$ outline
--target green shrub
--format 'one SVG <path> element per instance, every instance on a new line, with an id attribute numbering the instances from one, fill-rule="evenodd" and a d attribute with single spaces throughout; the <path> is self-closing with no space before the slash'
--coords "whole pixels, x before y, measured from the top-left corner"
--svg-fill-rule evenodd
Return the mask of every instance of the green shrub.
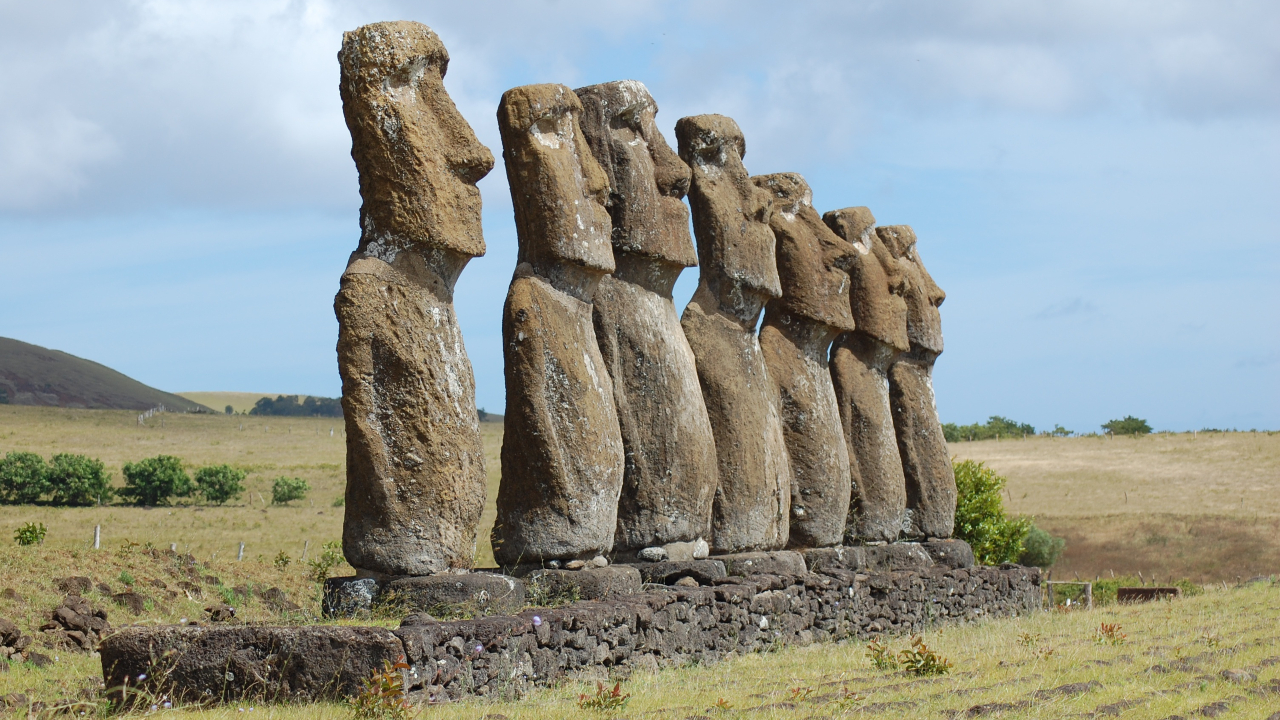
<path id="1" fill-rule="evenodd" d="M 272 504 L 284 504 L 296 500 L 303 500 L 310 489 L 309 485 L 304 479 L 280 477 L 273 482 L 272 493 Z"/>
<path id="2" fill-rule="evenodd" d="M 307 562 L 310 569 L 309 577 L 315 582 L 322 583 L 328 578 L 333 568 L 345 560 L 342 550 L 342 545 L 340 541 L 330 541 L 324 543 L 320 557 Z"/>
<path id="3" fill-rule="evenodd" d="M 958 494 L 954 535 L 970 544 L 978 564 L 991 565 L 1016 561 L 1023 552 L 1023 543 L 1031 527 L 1031 519 L 1023 517 L 1012 518 L 1005 515 L 1001 495 L 1007 480 L 980 462 L 965 460 L 953 464 Z"/>
<path id="4" fill-rule="evenodd" d="M 97 504 L 108 504 L 116 493 L 110 484 L 110 477 L 101 461 L 84 455 L 63 453 L 53 456 L 47 474 L 47 481 L 51 496 L 51 503 L 55 505 L 68 506 L 91 506 Z"/>
<path id="5" fill-rule="evenodd" d="M 26 546 L 42 544 L 46 536 L 47 530 L 45 525 L 41 523 L 29 522 L 20 527 L 15 533 L 15 540 L 19 546 Z"/>
<path id="6" fill-rule="evenodd" d="M 194 489 L 190 478 L 182 467 L 182 460 L 173 456 L 161 455 L 134 463 L 126 463 L 123 468 L 125 479 L 125 487 L 118 493 L 122 498 L 140 506 L 152 506 L 168 504 L 172 497 L 185 497 L 191 495 Z"/>
<path id="7" fill-rule="evenodd" d="M 1145 420 L 1131 416 L 1127 416 L 1119 420 L 1112 420 L 1101 426 L 1105 430 L 1114 435 L 1143 435 L 1151 433 L 1152 429 Z"/>
<path id="8" fill-rule="evenodd" d="M 209 502 L 220 505 L 228 501 L 239 498 L 245 490 L 243 483 L 246 471 L 223 464 L 202 467 L 197 470 L 194 476 L 194 481 L 197 491 Z"/>
<path id="9" fill-rule="evenodd" d="M 1029 532 L 1023 542 L 1023 551 L 1018 560 L 1019 565 L 1049 568 L 1059 559 L 1065 547 L 1066 541 L 1062 538 L 1056 537 L 1036 526 L 1032 525 Z"/>
<path id="10" fill-rule="evenodd" d="M 9 452 L 0 462 L 0 500 L 5 504 L 32 504 L 37 502 L 48 492 L 47 467 L 41 455 L 28 452 Z"/>
<path id="11" fill-rule="evenodd" d="M 988 440 L 992 439 L 1020 437 L 1024 435 L 1036 435 L 1034 426 L 999 416 L 991 416 L 986 424 L 974 424 L 962 426 L 952 423 L 943 424 L 944 439 L 949 442 Z"/>

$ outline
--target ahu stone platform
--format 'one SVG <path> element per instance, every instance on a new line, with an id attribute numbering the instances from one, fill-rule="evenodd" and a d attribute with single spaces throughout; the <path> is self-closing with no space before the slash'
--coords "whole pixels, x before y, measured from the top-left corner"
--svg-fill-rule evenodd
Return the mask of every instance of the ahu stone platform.
<path id="1" fill-rule="evenodd" d="M 954 567 L 973 563 L 966 547 L 954 542 L 823 549 L 803 556 L 793 552 L 753 553 L 702 560 L 617 566 L 670 584 L 645 583 L 636 591 L 549 607 L 526 607 L 514 613 L 443 622 L 425 613 L 408 614 L 397 629 L 343 626 L 232 626 L 127 628 L 103 641 L 100 649 L 107 688 L 134 687 L 190 700 L 231 702 L 240 700 L 305 701 L 345 697 L 357 691 L 360 682 L 387 660 L 403 659 L 410 667 L 404 674 L 411 701 L 442 702 L 473 696 L 517 697 L 536 687 L 553 685 L 564 679 L 602 679 L 696 662 L 707 663 L 776 647 L 920 632 L 936 625 L 1031 613 L 1041 605 L 1040 570 L 1018 566 Z M 872 569 L 876 566 L 916 566 L 910 569 Z"/>

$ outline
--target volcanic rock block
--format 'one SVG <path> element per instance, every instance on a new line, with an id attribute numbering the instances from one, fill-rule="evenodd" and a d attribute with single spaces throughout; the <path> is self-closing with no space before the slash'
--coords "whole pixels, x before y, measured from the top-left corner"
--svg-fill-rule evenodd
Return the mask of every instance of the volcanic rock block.
<path id="1" fill-rule="evenodd" d="M 322 611 L 325 617 L 355 617 L 371 612 L 373 601 L 379 592 L 380 585 L 377 579 L 370 577 L 364 578 L 350 576 L 329 578 L 323 582 Z"/>
<path id="2" fill-rule="evenodd" d="M 696 359 L 698 375 L 715 439 L 718 481 L 712 516 L 712 549 L 717 552 L 734 552 L 782 548 L 788 539 L 791 475 L 775 387 L 770 379 L 755 329 L 764 302 L 782 295 L 774 256 L 775 242 L 769 223 L 773 205 L 769 193 L 753 185 L 743 164 L 745 141 L 735 121 L 720 115 L 703 115 L 679 119 L 676 128 L 680 157 L 693 169 L 689 195 L 701 269 L 699 286 L 682 317 L 682 325 Z"/>
<path id="3" fill-rule="evenodd" d="M 863 206 L 827 212 L 822 218 L 834 232 L 855 246 L 856 252 L 850 273 L 852 310 L 856 328 L 836 338 L 831 353 L 831 374 L 838 401 L 850 463 L 852 482 L 852 498 L 846 536 L 848 541 L 895 541 L 903 530 L 906 516 L 906 482 L 890 407 L 888 373 L 891 363 L 908 348 L 906 304 L 902 296 L 903 278 L 898 263 L 875 232 L 873 214 Z"/>
<path id="4" fill-rule="evenodd" d="M 725 563 L 717 559 L 704 559 L 700 560 L 672 561 L 639 564 L 634 567 L 640 572 L 643 582 L 666 585 L 672 585 L 681 578 L 691 578 L 701 585 L 711 585 L 713 581 L 727 576 Z"/>
<path id="5" fill-rule="evenodd" d="M 934 282 L 919 257 L 914 231 L 908 226 L 877 227 L 877 233 L 899 263 L 905 276 L 904 296 L 907 308 L 907 327 L 910 350 L 897 358 L 890 367 L 889 375 L 891 408 L 907 488 L 907 506 L 910 513 L 910 536 L 929 538 L 948 538 L 953 533 L 957 495 L 954 475 L 937 411 L 932 382 L 933 365 L 943 348 L 939 308 L 946 295 Z"/>
<path id="6" fill-rule="evenodd" d="M 804 556 L 795 551 L 775 551 L 771 552 L 755 552 L 720 555 L 713 558 L 724 563 L 727 574 L 731 576 L 748 576 L 756 574 L 783 575 L 799 576 L 808 573 Z"/>
<path id="7" fill-rule="evenodd" d="M 438 617 L 463 614 L 473 616 L 516 613 L 525 604 L 525 586 L 521 580 L 494 573 L 472 572 L 461 574 L 442 574 L 426 577 L 395 578 L 383 586 L 377 602 L 392 604 L 411 611 L 424 611 Z"/>
<path id="8" fill-rule="evenodd" d="M 296 627 L 238 626 L 198 627 L 173 626 L 125 628 L 104 640 L 100 647 L 104 678 L 109 697 L 120 704 L 119 688 L 126 687 L 170 695 L 173 699 L 199 702 L 256 699 L 276 701 L 332 699 L 356 694 L 373 670 L 382 668 L 384 662 L 396 663 L 405 654 L 401 641 L 387 628 L 313 625 Z M 162 664 L 168 671 L 158 674 L 153 668 Z"/>
<path id="9" fill-rule="evenodd" d="M 534 569 L 523 578 L 529 588 L 529 602 L 534 603 L 544 602 L 549 599 L 569 599 L 596 600 L 615 595 L 625 595 L 639 592 L 642 584 L 640 571 L 635 567 L 624 565 L 613 565 L 606 567 L 594 567 L 577 570 L 547 569 Z"/>
<path id="10" fill-rule="evenodd" d="M 950 539 L 935 539 L 921 544 L 921 546 L 937 565 L 943 566 L 954 569 L 960 569 L 974 567 L 976 563 L 974 553 L 970 545 L 963 540 L 952 538 Z"/>
<path id="11" fill-rule="evenodd" d="M 411 21 L 370 24 L 343 35 L 340 88 L 363 200 L 360 241 L 347 266 L 334 305 L 339 324 L 338 356 L 347 436 L 347 481 L 343 543 L 345 558 L 358 569 L 384 575 L 420 575 L 473 565 L 476 529 L 485 498 L 486 477 L 474 393 L 474 381 L 453 306 L 453 285 L 469 260 L 486 252 L 481 227 L 481 198 L 475 183 L 491 170 L 494 160 L 456 109 L 442 83 L 449 57 L 438 37 L 428 27 Z"/>
<path id="12" fill-rule="evenodd" d="M 611 550 L 617 525 L 617 506 L 623 478 L 624 451 L 610 379 L 593 331 L 591 299 L 601 278 L 615 269 L 610 241 L 611 225 L 606 208 L 608 179 L 591 154 L 578 124 L 582 106 L 571 90 L 560 85 L 530 85 L 506 91 L 497 113 L 519 239 L 518 264 L 504 305 L 503 332 L 507 400 L 501 461 L 502 473 L 493 538 L 494 556 L 502 566 L 561 559 L 590 558 Z"/>
<path id="13" fill-rule="evenodd" d="M 853 246 L 830 230 L 813 207 L 811 189 L 800 175 L 791 172 L 753 177 L 753 182 L 773 195 L 774 210 L 769 223 L 776 240 L 776 258 L 783 296 L 768 303 L 759 337 L 769 375 L 776 389 L 792 475 L 789 548 L 801 548 L 839 545 L 844 537 L 850 499 L 850 461 L 828 363 L 830 343 L 840 332 L 853 330 L 847 269 L 855 252 Z"/>
<path id="14" fill-rule="evenodd" d="M 575 90 L 583 105 L 581 128 L 611 187 L 612 243 L 617 269 L 599 283 L 593 305 L 596 338 L 610 376 L 626 458 L 614 552 L 630 558 L 643 548 L 710 538 L 711 509 L 717 482 L 715 446 L 693 356 L 672 301 L 672 288 L 683 268 L 698 264 L 688 228 L 688 211 L 681 199 L 689 188 L 690 170 L 667 143 L 653 121 L 658 108 L 644 85 L 636 81 L 617 81 Z"/>
<path id="15" fill-rule="evenodd" d="M 76 595 L 67 595 L 61 604 L 50 613 L 50 621 L 42 625 L 40 629 L 45 636 L 44 642 L 53 647 L 66 650 L 93 652 L 102 638 L 111 630 L 105 609 L 94 609 L 88 601 Z"/>

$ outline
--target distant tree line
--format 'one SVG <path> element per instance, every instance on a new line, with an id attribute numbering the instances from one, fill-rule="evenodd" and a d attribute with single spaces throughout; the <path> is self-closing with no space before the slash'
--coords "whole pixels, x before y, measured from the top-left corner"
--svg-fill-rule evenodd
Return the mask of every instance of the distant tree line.
<path id="1" fill-rule="evenodd" d="M 1031 424 L 1019 423 L 1010 419 L 999 416 L 991 416 L 986 424 L 958 425 L 954 423 L 947 423 L 943 425 L 944 436 L 947 442 L 987 440 L 999 437 L 1008 438 L 1035 434 L 1035 429 Z"/>
<path id="2" fill-rule="evenodd" d="M 13 505 L 38 504 L 58 506 L 86 506 L 110 504 L 116 498 L 125 503 L 141 506 L 168 506 L 177 498 L 202 498 L 205 502 L 220 505 L 243 496 L 246 471 L 226 464 L 203 466 L 188 474 L 181 459 L 167 454 L 125 464 L 122 469 L 126 484 L 121 488 L 112 488 L 110 475 L 101 461 L 77 454 L 56 454 L 47 464 L 41 455 L 29 452 L 8 452 L 0 462 L 0 504 Z M 301 478 L 280 477 L 273 481 L 272 502 L 277 505 L 303 499 L 311 487 Z"/>
<path id="3" fill-rule="evenodd" d="M 250 415 L 273 416 L 301 416 L 342 417 L 342 411 L 340 399 L 309 396 L 300 401 L 298 395 L 280 395 L 273 399 L 266 397 L 260 398 L 249 412 Z"/>

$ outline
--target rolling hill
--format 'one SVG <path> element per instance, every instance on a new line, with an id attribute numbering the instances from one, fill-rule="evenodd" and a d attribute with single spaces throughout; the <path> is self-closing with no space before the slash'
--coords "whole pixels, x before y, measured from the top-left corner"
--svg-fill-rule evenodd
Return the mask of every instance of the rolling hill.
<path id="1" fill-rule="evenodd" d="M 207 412 L 208 408 L 179 396 L 153 388 L 98 363 L 77 357 L 61 351 L 49 349 L 0 336 L 0 403 L 76 408 L 145 410 L 161 405 L 174 411 Z"/>

